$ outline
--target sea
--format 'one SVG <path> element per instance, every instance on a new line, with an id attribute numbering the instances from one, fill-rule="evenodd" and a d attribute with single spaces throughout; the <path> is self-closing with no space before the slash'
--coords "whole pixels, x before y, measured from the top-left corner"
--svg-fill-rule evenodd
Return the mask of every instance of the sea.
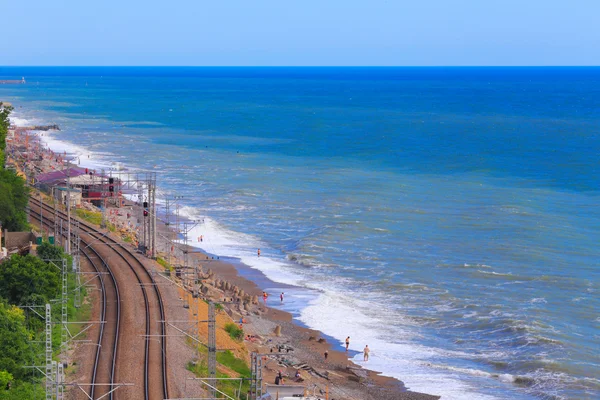
<path id="1" fill-rule="evenodd" d="M 291 312 L 299 323 L 320 330 L 340 349 L 345 338 L 351 336 L 350 353 L 357 363 L 403 381 L 408 389 L 438 395 L 445 399 L 600 399 L 600 68 L 458 68 L 330 68 L 45 67 L 0 67 L 0 79 L 26 79 L 24 85 L 0 85 L 0 99 L 14 104 L 13 122 L 20 125 L 59 124 L 61 131 L 44 132 L 43 141 L 54 150 L 71 154 L 83 167 L 157 172 L 159 204 L 176 196 L 180 216 L 199 222 L 190 234 L 192 244 L 212 254 L 236 260 L 271 279 L 269 304 Z M 370 361 L 364 363 L 361 352 L 366 344 L 372 349 Z"/>

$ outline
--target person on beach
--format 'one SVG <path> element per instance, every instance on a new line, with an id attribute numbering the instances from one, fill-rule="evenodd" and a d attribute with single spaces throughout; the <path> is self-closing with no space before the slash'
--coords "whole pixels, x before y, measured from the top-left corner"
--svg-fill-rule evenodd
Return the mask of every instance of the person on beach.
<path id="1" fill-rule="evenodd" d="M 328 358 L 328 350 L 326 350 L 325 349 L 324 356 L 325 362 Z"/>
<path id="2" fill-rule="evenodd" d="M 345 341 L 346 348 L 346 352 L 347 352 L 349 347 L 350 341 L 350 336 L 348 336 Z"/>
<path id="3" fill-rule="evenodd" d="M 268 295 L 267 293 L 263 291 L 263 300 L 266 305 Z"/>
<path id="4" fill-rule="evenodd" d="M 257 250 L 257 257 L 260 257 L 261 252 L 259 247 Z"/>
<path id="5" fill-rule="evenodd" d="M 284 298 L 284 294 L 283 291 L 280 295 L 280 301 L 282 305 Z"/>
<path id="6" fill-rule="evenodd" d="M 368 361 L 369 357 L 370 350 L 368 346 L 369 345 L 366 345 L 363 351 L 364 355 L 364 361 Z"/>

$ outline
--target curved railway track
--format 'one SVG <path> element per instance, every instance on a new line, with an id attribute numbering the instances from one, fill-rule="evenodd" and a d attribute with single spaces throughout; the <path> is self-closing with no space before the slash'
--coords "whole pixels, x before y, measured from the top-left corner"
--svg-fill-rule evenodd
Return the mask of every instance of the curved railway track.
<path id="1" fill-rule="evenodd" d="M 99 250 L 103 247 L 108 249 L 128 266 L 135 276 L 143 296 L 145 308 L 144 381 L 144 399 L 149 400 L 168 398 L 168 387 L 166 349 L 166 326 L 164 308 L 160 292 L 152 276 L 142 263 L 131 251 L 90 224 L 80 221 L 80 231 L 86 235 L 81 237 L 82 251 L 96 269 L 100 271 L 105 270 L 111 278 L 108 285 L 104 282 L 101 273 L 100 278 L 104 300 L 101 313 L 108 319 L 101 319 L 108 322 L 105 327 L 101 325 L 98 349 L 96 355 L 92 380 L 93 384 L 98 378 L 98 374 L 107 372 L 106 361 L 111 357 L 101 356 L 107 352 L 102 350 L 106 346 L 110 346 L 108 336 L 114 338 L 110 379 L 110 384 L 114 383 L 119 369 L 118 364 L 119 316 L 115 319 L 117 323 L 112 325 L 108 324 L 109 315 L 116 312 L 120 317 L 120 301 L 116 276 L 108 265 L 100 255 Z M 110 288 L 113 283 L 116 296 L 116 311 L 109 306 L 111 302 L 106 303 L 105 294 L 111 292 Z M 30 198 L 30 211 L 39 215 L 40 203 L 38 199 Z M 44 203 L 43 208 L 50 216 L 45 218 L 48 224 L 53 223 L 54 209 Z M 108 387 L 98 386 L 93 392 L 92 398 L 97 398 L 109 391 Z M 94 263 L 87 253 L 90 248 L 101 262 L 100 268 Z M 66 219 L 66 213 L 58 211 L 60 218 Z M 119 397 L 115 391 L 114 396 L 110 395 L 110 399 Z"/>

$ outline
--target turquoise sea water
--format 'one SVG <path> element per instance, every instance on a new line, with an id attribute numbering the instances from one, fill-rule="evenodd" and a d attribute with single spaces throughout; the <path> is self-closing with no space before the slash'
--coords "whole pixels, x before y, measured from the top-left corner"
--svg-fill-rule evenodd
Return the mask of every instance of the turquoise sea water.
<path id="1" fill-rule="evenodd" d="M 206 220 L 193 234 L 205 236 L 200 246 L 214 254 L 237 257 L 279 282 L 292 283 L 315 291 L 291 291 L 288 307 L 303 322 L 341 341 L 350 334 L 353 350 L 360 350 L 368 343 L 374 354 L 367 366 L 403 380 L 409 388 L 443 395 L 443 399 L 600 399 L 600 209 L 600 68 L 0 68 L 0 79 L 27 78 L 27 85 L 0 85 L 0 98 L 16 104 L 16 122 L 58 123 L 63 131 L 51 135 L 52 144 L 79 154 L 82 161 L 109 168 L 116 163 L 158 171 L 161 193 L 184 195 L 182 214 Z"/>

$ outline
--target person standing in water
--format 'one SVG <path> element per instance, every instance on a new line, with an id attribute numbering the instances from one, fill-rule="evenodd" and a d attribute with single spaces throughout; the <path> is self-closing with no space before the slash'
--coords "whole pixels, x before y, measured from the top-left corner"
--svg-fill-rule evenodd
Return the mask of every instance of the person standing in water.
<path id="1" fill-rule="evenodd" d="M 258 248 L 257 253 L 257 257 L 260 257 L 261 253 L 260 248 Z"/>
<path id="2" fill-rule="evenodd" d="M 350 336 L 348 336 L 345 341 L 346 348 L 346 352 L 347 352 L 349 347 L 350 341 Z"/>
<path id="3" fill-rule="evenodd" d="M 369 360 L 369 356 L 370 350 L 368 346 L 369 345 L 366 345 L 363 351 L 364 355 L 364 361 L 368 361 Z"/>
<path id="4" fill-rule="evenodd" d="M 282 305 L 284 298 L 284 294 L 283 291 L 280 295 L 280 301 Z"/>

